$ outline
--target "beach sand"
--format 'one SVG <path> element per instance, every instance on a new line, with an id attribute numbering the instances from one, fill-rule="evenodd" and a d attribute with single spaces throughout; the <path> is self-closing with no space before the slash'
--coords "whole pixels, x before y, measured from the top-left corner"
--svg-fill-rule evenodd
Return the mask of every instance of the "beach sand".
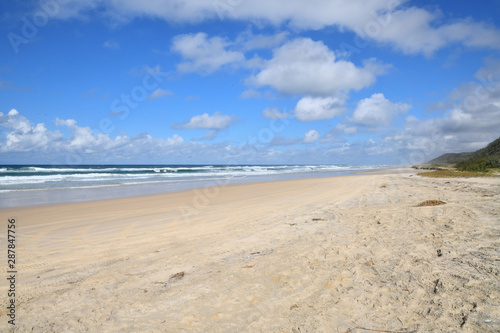
<path id="1" fill-rule="evenodd" d="M 7 264 L 6 226 L 8 218 L 16 218 L 17 229 L 16 332 L 292 332 L 500 332 L 500 178 L 436 179 L 418 177 L 412 169 L 338 177 L 240 184 L 177 193 L 39 207 L 0 210 L 3 227 L 0 235 L 5 271 Z M 3 301 L 0 311 L 0 332 L 10 328 Z M 1 278 L 1 298 L 7 300 L 6 272 Z M 416 207 L 425 200 L 441 200 L 443 205 Z"/>

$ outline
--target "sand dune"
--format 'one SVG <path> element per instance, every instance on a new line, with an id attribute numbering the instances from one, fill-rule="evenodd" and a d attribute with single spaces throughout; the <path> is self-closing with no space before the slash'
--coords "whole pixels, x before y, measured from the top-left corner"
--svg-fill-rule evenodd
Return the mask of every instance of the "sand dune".
<path id="1" fill-rule="evenodd" d="M 18 307 L 16 331 L 24 332 L 301 332 L 498 332 L 500 328 L 500 179 L 426 179 L 415 175 L 413 170 L 398 170 L 387 173 L 232 185 L 202 190 L 132 198 L 19 209 L 0 210 L 3 222 L 14 216 L 18 224 Z M 8 328 L 5 307 L 1 307 L 0 330 Z M 444 205 L 416 207 L 425 200 L 441 200 Z M 6 285 L 2 284 L 2 295 L 6 295 Z"/>

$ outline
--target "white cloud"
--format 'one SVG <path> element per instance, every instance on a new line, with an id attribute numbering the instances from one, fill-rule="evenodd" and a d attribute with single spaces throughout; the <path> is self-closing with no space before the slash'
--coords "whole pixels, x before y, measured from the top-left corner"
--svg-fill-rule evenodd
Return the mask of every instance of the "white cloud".
<path id="1" fill-rule="evenodd" d="M 26 133 L 33 129 L 29 121 L 23 116 L 19 115 L 19 113 L 16 109 L 12 109 L 5 115 L 0 113 L 0 126 L 1 126 L 16 133 Z"/>
<path id="2" fill-rule="evenodd" d="M 356 127 L 350 126 L 352 127 L 346 127 L 342 129 L 345 135 L 350 136 L 357 134 L 357 127 Z"/>
<path id="3" fill-rule="evenodd" d="M 301 121 L 312 121 L 319 120 L 330 119 L 341 114 L 343 110 L 343 106 L 346 102 L 342 99 L 337 97 L 309 97 L 307 96 L 298 101 L 294 111 L 295 118 Z"/>
<path id="4" fill-rule="evenodd" d="M 262 114 L 265 118 L 272 119 L 283 119 L 288 117 L 290 113 L 286 112 L 281 112 L 279 108 L 275 107 L 269 107 L 265 109 L 264 109 L 262 113 Z"/>
<path id="5" fill-rule="evenodd" d="M 439 15 L 417 7 L 410 7 L 410 8 L 398 10 L 386 15 L 384 24 L 372 24 L 371 31 L 369 24 L 365 24 L 364 29 L 357 31 L 361 36 L 392 45 L 397 49 L 407 54 L 413 54 L 422 53 L 429 57 L 437 50 L 451 44 L 460 43 L 468 47 L 473 47 L 500 48 L 500 31 L 492 26 L 488 26 L 483 23 L 470 20 L 463 20 L 458 22 L 436 26 L 435 22 L 440 19 Z"/>
<path id="6" fill-rule="evenodd" d="M 22 117 L 17 110 L 13 109 L 8 112 L 8 115 L 0 114 L 0 126 L 10 131 L 6 135 L 3 145 L 0 145 L 0 152 L 8 152 L 10 151 L 25 152 L 36 149 L 43 151 L 47 150 L 47 145 L 50 141 L 56 143 L 63 135 L 59 132 L 49 132 L 43 123 L 39 123 L 34 126 L 23 115 Z"/>
<path id="7" fill-rule="evenodd" d="M 0 158 L 6 163 L 53 163 L 146 163 L 164 163 L 165 159 L 180 163 L 210 163 L 214 164 L 233 163 L 299 163 L 305 160 L 314 161 L 317 156 L 311 151 L 302 151 L 291 148 L 287 150 L 274 149 L 270 143 L 257 148 L 252 141 L 239 143 L 206 143 L 198 141 L 185 142 L 182 137 L 175 134 L 167 138 L 155 138 L 147 134 L 142 134 L 131 137 L 125 134 L 121 134 L 112 139 L 109 135 L 99 134 L 86 127 L 80 127 L 73 119 L 56 119 L 57 126 L 66 126 L 70 132 L 70 136 L 63 136 L 62 132 L 49 130 L 42 124 L 33 125 L 24 117 L 12 111 L 11 115 L 0 113 L 0 127 L 6 132 L 6 136 L 0 138 Z M 275 138 L 273 143 L 282 147 L 301 142 L 300 138 L 283 139 Z"/>
<path id="8" fill-rule="evenodd" d="M 80 154 L 84 156 L 97 156 L 102 160 L 114 156 L 125 156 L 129 158 L 135 158 L 151 152 L 162 153 L 170 152 L 172 148 L 183 144 L 183 138 L 175 134 L 171 137 L 166 139 L 155 139 L 148 135 L 140 135 L 133 137 L 122 135 L 112 139 L 106 134 L 96 133 L 88 127 L 80 127 L 74 119 L 62 119 L 56 118 L 55 125 L 67 127 L 71 135 L 65 138 L 61 132 L 48 130 L 43 123 L 33 124 L 26 118 L 14 110 L 5 115 L 0 114 L 0 126 L 8 130 L 4 140 L 0 141 L 0 153 L 4 154 L 13 153 L 46 154 L 45 158 L 57 156 L 64 157 L 70 154 Z"/>
<path id="9" fill-rule="evenodd" d="M 220 37 L 207 38 L 207 34 L 201 32 L 196 34 L 187 34 L 174 37 L 173 41 L 172 50 L 181 54 L 185 61 L 177 65 L 178 70 L 182 72 L 196 72 L 204 74 L 209 74 L 219 69 L 225 65 L 244 62 L 245 56 L 240 52 L 227 50 L 230 43 Z"/>
<path id="10" fill-rule="evenodd" d="M 413 164 L 425 162 L 443 153 L 452 152 L 472 151 L 480 148 L 499 137 L 500 119 L 500 62 L 493 62 L 476 72 L 476 78 L 488 78 L 487 80 L 467 83 L 462 85 L 449 95 L 459 103 L 444 112 L 442 116 L 430 119 L 419 119 L 413 116 L 408 116 L 405 121 L 404 130 L 391 132 L 386 135 L 383 142 L 386 147 L 391 147 L 395 153 L 407 152 L 407 162 Z M 412 160 L 410 152 L 416 152 L 414 156 L 421 156 L 421 160 Z"/>
<path id="11" fill-rule="evenodd" d="M 350 122 L 363 126 L 377 128 L 390 126 L 394 118 L 399 115 L 405 113 L 410 109 L 410 105 L 403 103 L 394 103 L 386 99 L 384 95 L 380 93 L 377 93 L 368 98 L 359 101 L 355 110 L 350 120 Z"/>
<path id="12" fill-rule="evenodd" d="M 303 141 L 304 143 L 308 144 L 313 143 L 319 139 L 320 137 L 320 135 L 316 130 L 312 129 L 314 130 L 309 130 L 309 131 L 305 133 L 305 137 Z"/>
<path id="13" fill-rule="evenodd" d="M 170 91 L 161 89 L 162 88 L 158 88 L 150 94 L 147 98 L 150 99 L 158 99 L 164 96 L 171 96 L 174 94 Z"/>
<path id="14" fill-rule="evenodd" d="M 286 94 L 303 94 L 315 96 L 331 96 L 343 91 L 359 90 L 374 83 L 377 75 L 383 74 L 387 67 L 379 64 L 372 60 L 365 62 L 365 66 L 361 68 L 348 61 L 336 59 L 334 52 L 321 42 L 312 40 L 308 38 L 301 38 L 290 42 L 273 51 L 273 58 L 265 62 L 262 70 L 254 76 L 248 79 L 247 83 L 258 86 L 270 86 L 279 91 Z"/>
<path id="15" fill-rule="evenodd" d="M 108 15 L 118 16 L 121 21 L 139 16 L 159 17 L 171 22 L 186 22 L 193 23 L 215 18 L 227 18 L 239 20 L 252 20 L 256 22 L 267 23 L 277 25 L 289 21 L 291 25 L 297 28 L 309 28 L 318 29 L 330 25 L 338 24 L 344 26 L 351 26 L 371 19 L 370 13 L 379 11 L 386 8 L 388 4 L 386 0 L 377 0 L 367 3 L 361 0 L 323 0 L 315 1 L 314 6 L 307 2 L 299 0 L 288 0 L 285 6 L 281 0 L 256 0 L 249 2 L 242 1 L 214 2 L 202 0 L 192 0 L 188 2 L 177 0 L 167 0 L 159 2 L 155 0 L 144 0 L 139 3 L 133 0 L 124 0 L 117 2 L 110 0 L 65 0 L 65 5 L 56 13 L 56 17 L 65 18 L 73 16 L 82 15 L 93 9 L 100 9 Z"/>
<path id="16" fill-rule="evenodd" d="M 198 23 L 216 18 L 248 21 L 262 25 L 278 25 L 287 24 L 297 30 L 318 30 L 333 25 L 340 29 L 353 31 L 362 37 L 393 46 L 393 47 L 406 53 L 422 53 L 429 55 L 441 48 L 452 43 L 460 43 L 468 47 L 500 48 L 500 32 L 496 27 L 468 19 L 456 20 L 450 24 L 440 24 L 444 16 L 438 11 L 432 12 L 426 9 L 405 5 L 410 1 L 364 0 L 316 0 L 313 5 L 309 2 L 301 0 L 288 0 L 285 5 L 281 0 L 226 1 L 215 2 L 202 0 L 181 1 L 177 0 L 144 0 L 139 2 L 135 0 L 65 0 L 65 4 L 55 13 L 55 17 L 66 19 L 70 17 L 83 17 L 97 10 L 106 17 L 111 24 L 123 24 L 137 17 L 146 16 L 163 19 L 169 22 Z"/>
<path id="17" fill-rule="evenodd" d="M 184 139 L 180 136 L 176 134 L 174 134 L 171 138 L 167 138 L 166 143 L 168 145 L 179 145 L 183 143 L 184 143 Z"/>
<path id="18" fill-rule="evenodd" d="M 220 130 L 225 129 L 237 120 L 235 116 L 223 115 L 219 112 L 216 112 L 211 116 L 207 113 L 200 115 L 193 116 L 190 120 L 184 123 L 180 124 L 175 124 L 171 127 L 179 129 L 205 129 Z"/>
<path id="19" fill-rule="evenodd" d="M 361 160 L 365 160 L 371 156 L 386 159 L 395 158 L 394 163 L 417 164 L 426 162 L 444 153 L 455 152 L 474 151 L 484 146 L 493 140 L 499 137 L 500 119 L 500 61 L 490 61 L 474 75 L 477 81 L 463 84 L 450 94 L 450 102 L 444 103 L 448 108 L 442 111 L 441 116 L 428 119 L 419 119 L 413 115 L 407 116 L 401 129 L 395 129 L 382 135 L 380 140 L 373 140 L 357 145 L 351 144 L 347 146 L 338 143 L 331 149 L 331 153 L 348 153 L 352 156 L 360 156 Z M 393 103 L 389 101 L 381 94 L 375 94 L 370 97 L 359 102 L 354 114 L 351 119 L 339 124 L 329 132 L 324 135 L 320 142 L 329 143 L 344 142 L 343 136 L 357 133 L 358 129 L 350 124 L 358 125 L 379 131 L 387 129 L 394 116 L 403 114 L 410 107 L 403 103 Z"/>
<path id="20" fill-rule="evenodd" d="M 77 123 L 76 124 L 76 120 L 72 119 L 62 120 L 64 119 L 56 118 L 55 122 L 56 126 L 65 126 L 69 128 L 75 127 Z"/>

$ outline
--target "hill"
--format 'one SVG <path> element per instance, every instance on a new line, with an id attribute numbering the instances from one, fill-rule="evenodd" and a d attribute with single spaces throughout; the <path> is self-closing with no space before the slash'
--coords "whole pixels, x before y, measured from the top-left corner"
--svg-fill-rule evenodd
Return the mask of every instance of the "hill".
<path id="1" fill-rule="evenodd" d="M 485 172 L 493 168 L 500 168 L 500 137 L 485 147 L 474 152 L 452 153 L 444 154 L 422 165 L 413 166 L 418 169 L 443 169 L 451 165 L 462 171 L 474 171 Z"/>
<path id="2" fill-rule="evenodd" d="M 478 171 L 485 172 L 492 168 L 500 168 L 500 137 L 489 144 L 485 147 L 474 152 L 466 159 L 457 163 L 456 166 L 458 170 L 465 171 Z"/>
<path id="3" fill-rule="evenodd" d="M 473 153 L 471 152 L 464 152 L 462 153 L 450 153 L 444 154 L 426 163 L 426 164 L 437 165 L 444 165 L 446 166 L 450 164 L 455 164 L 459 162 L 463 161 L 470 157 Z"/>

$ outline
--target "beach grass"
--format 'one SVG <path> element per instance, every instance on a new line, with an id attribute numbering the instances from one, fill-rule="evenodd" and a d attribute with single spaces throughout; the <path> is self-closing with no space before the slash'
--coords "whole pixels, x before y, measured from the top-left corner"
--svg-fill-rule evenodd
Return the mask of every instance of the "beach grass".
<path id="1" fill-rule="evenodd" d="M 428 172 L 422 172 L 417 174 L 420 176 L 432 178 L 461 178 L 482 177 L 497 177 L 500 175 L 498 169 L 491 170 L 488 172 L 464 171 L 458 171 L 453 169 L 451 170 L 436 170 Z"/>

